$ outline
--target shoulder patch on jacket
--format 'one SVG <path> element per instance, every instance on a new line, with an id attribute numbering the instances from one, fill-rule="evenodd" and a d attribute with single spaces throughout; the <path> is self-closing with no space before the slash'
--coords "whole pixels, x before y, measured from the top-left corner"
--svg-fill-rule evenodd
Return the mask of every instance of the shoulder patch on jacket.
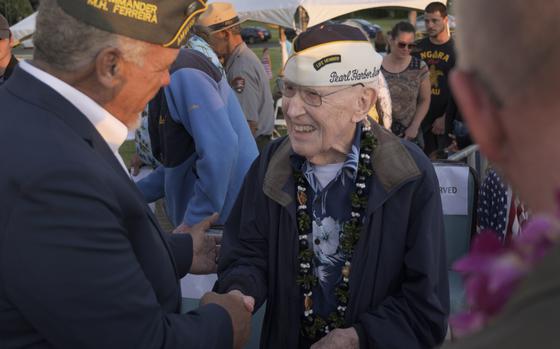
<path id="1" fill-rule="evenodd" d="M 232 80 L 230 84 L 233 90 L 234 90 L 238 93 L 242 93 L 245 87 L 245 79 L 239 76 L 232 79 Z"/>
<path id="2" fill-rule="evenodd" d="M 405 146 L 401 144 L 401 140 L 390 132 L 376 123 L 372 123 L 372 131 L 378 140 L 378 144 L 373 155 L 372 167 L 377 174 L 379 180 L 388 193 L 403 183 L 413 178 L 421 175 L 421 172 L 413 158 Z"/>

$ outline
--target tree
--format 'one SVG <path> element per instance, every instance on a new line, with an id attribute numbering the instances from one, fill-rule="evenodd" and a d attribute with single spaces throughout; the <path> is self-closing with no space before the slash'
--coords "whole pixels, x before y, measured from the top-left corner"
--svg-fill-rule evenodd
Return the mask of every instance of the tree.
<path id="1" fill-rule="evenodd" d="M 0 11 L 8 21 L 12 25 L 31 14 L 33 10 L 29 0 L 0 0 Z"/>

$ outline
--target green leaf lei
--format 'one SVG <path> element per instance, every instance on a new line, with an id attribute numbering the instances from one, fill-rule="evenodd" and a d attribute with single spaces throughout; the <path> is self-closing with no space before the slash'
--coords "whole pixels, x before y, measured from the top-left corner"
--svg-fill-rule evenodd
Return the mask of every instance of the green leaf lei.
<path id="1" fill-rule="evenodd" d="M 310 247 L 308 238 L 312 233 L 312 224 L 307 208 L 307 201 L 308 197 L 306 193 L 309 187 L 307 181 L 301 171 L 294 170 L 294 176 L 297 189 L 297 220 L 299 243 L 299 252 L 298 256 L 299 268 L 299 274 L 296 280 L 303 294 L 304 300 L 304 312 L 302 316 L 302 335 L 314 340 L 325 335 L 335 328 L 341 328 L 344 324 L 344 319 L 349 298 L 349 281 L 354 249 L 359 239 L 364 215 L 368 200 L 368 186 L 369 178 L 373 173 L 370 156 L 374 151 L 377 144 L 377 140 L 372 133 L 369 121 L 366 120 L 363 125 L 357 176 L 354 191 L 351 196 L 351 203 L 352 207 L 351 218 L 343 224 L 343 230 L 340 235 L 340 247 L 345 257 L 345 261 L 342 271 L 342 279 L 335 289 L 335 295 L 337 299 L 337 310 L 331 313 L 326 320 L 313 313 L 312 289 L 319 282 L 312 269 L 313 261 L 313 253 Z"/>

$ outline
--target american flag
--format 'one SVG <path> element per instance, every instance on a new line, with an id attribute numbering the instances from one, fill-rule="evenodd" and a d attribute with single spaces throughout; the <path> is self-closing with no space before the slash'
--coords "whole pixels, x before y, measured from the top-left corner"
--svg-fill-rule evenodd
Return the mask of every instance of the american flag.
<path id="1" fill-rule="evenodd" d="M 528 214 L 523 204 L 512 191 L 511 189 L 493 169 L 489 170 L 485 179 L 480 188 L 477 213 L 478 219 L 478 232 L 489 229 L 497 233 L 501 240 L 506 244 L 510 242 L 512 237 L 521 233 L 523 223 L 528 219 Z"/>
<path id="2" fill-rule="evenodd" d="M 268 49 L 269 48 L 264 48 L 263 51 L 261 59 L 261 62 L 267 75 L 269 79 L 272 79 L 273 75 L 272 73 L 272 69 L 270 55 Z"/>

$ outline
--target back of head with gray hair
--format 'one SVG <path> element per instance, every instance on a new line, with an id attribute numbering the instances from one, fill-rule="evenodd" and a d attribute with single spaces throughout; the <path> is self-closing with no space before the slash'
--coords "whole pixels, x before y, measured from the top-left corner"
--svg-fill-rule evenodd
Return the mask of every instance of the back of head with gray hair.
<path id="1" fill-rule="evenodd" d="M 529 3 L 525 0 L 457 0 L 455 3 L 459 30 L 457 34 L 457 49 L 459 53 L 458 65 L 462 70 L 474 72 L 499 102 L 503 102 L 521 95 L 538 96 L 542 99 L 555 95 L 560 83 L 558 78 L 560 55 L 560 46 L 556 42 L 556 38 L 560 37 L 560 26 L 557 21 L 560 16 L 560 1 L 542 0 L 534 0 Z"/>
<path id="2" fill-rule="evenodd" d="M 58 5 L 55 0 L 41 0 L 36 22 L 36 31 L 33 38 L 34 42 L 34 59 L 43 62 L 60 71 L 71 72 L 78 70 L 90 64 L 101 50 L 108 47 L 114 47 L 120 49 L 126 59 L 142 65 L 145 50 L 149 44 L 119 35 L 100 30 L 94 27 L 79 21 L 64 12 Z"/>

